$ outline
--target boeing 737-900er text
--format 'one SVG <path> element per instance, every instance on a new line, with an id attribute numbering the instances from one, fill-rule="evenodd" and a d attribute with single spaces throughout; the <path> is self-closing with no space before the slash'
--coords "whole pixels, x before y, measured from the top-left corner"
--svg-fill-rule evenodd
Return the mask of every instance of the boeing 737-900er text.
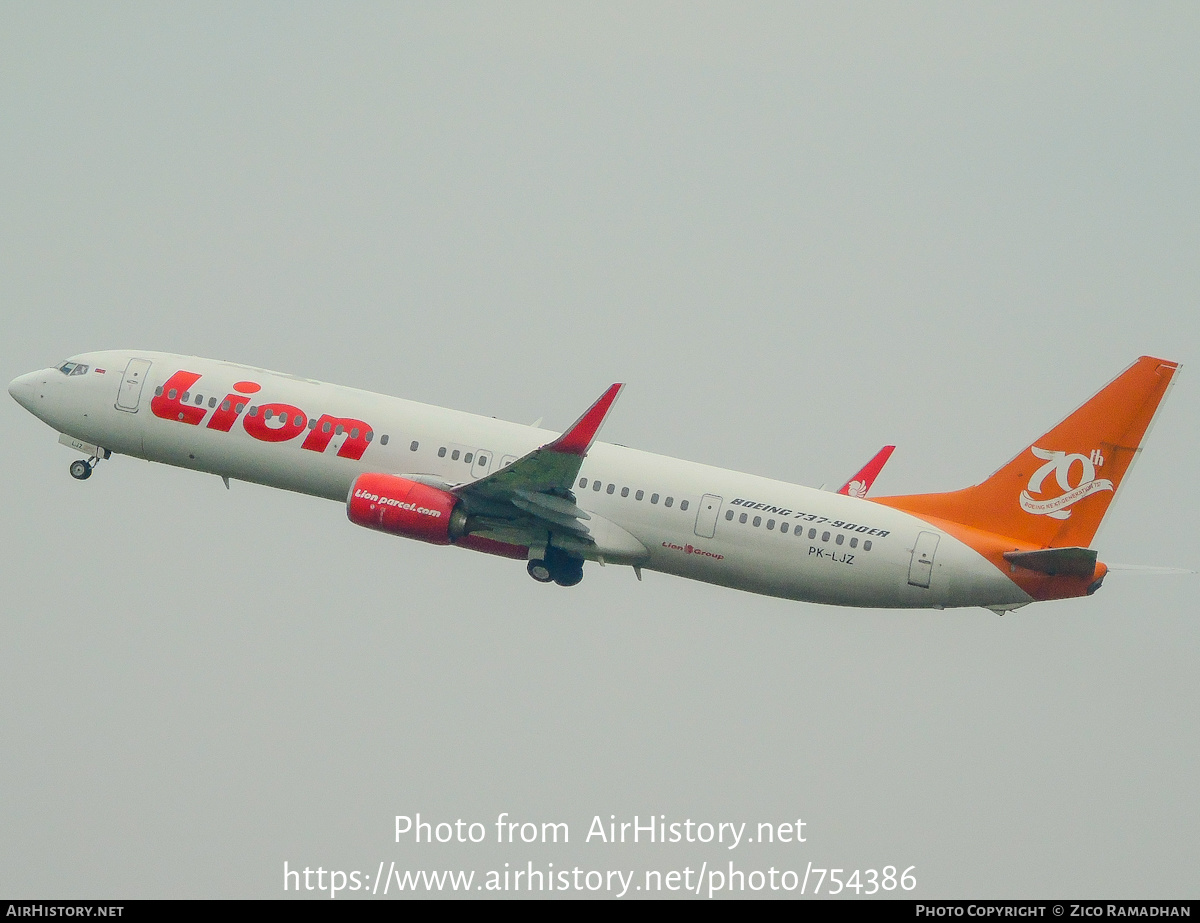
<path id="1" fill-rule="evenodd" d="M 563 434 L 224 361 L 153 352 L 117 350 L 84 354 L 13 380 L 8 391 L 20 404 L 61 434 L 60 441 L 89 457 L 71 463 L 71 475 L 86 480 L 97 462 L 118 453 L 209 473 L 344 502 L 350 522 L 394 535 L 524 560 L 533 579 L 569 587 L 581 581 L 585 560 L 657 571 L 761 594 L 834 605 L 903 608 L 981 606 L 1002 613 L 1030 602 L 1091 595 L 1108 572 L 1089 544 L 1136 456 L 1179 365 L 1142 356 L 1087 402 L 979 485 L 948 493 L 864 498 L 891 450 L 889 445 L 836 494 L 594 441 L 623 386 L 615 383 Z"/>

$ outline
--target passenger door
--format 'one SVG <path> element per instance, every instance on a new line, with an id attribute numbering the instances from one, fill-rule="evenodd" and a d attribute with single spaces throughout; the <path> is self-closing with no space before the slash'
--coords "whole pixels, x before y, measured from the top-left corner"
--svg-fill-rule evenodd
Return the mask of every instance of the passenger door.
<path id="1" fill-rule="evenodd" d="M 909 585 L 925 588 L 929 588 L 930 584 L 935 553 L 940 540 L 938 534 L 923 531 L 919 534 L 912 553 L 908 581 Z"/>
<path id="2" fill-rule="evenodd" d="M 137 412 L 146 375 L 152 363 L 148 360 L 135 358 L 129 361 L 123 375 L 116 403 L 116 408 L 123 411 L 133 413 Z"/>
<path id="3" fill-rule="evenodd" d="M 716 495 L 706 494 L 701 498 L 695 524 L 695 533 L 698 537 L 707 538 L 714 538 L 716 525 L 722 503 L 722 498 Z"/>

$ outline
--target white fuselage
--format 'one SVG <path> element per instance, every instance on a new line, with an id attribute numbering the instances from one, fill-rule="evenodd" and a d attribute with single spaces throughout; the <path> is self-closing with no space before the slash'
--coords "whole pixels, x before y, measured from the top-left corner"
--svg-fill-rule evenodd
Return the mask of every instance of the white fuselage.
<path id="1" fill-rule="evenodd" d="M 366 472 L 425 477 L 456 485 L 476 480 L 556 438 L 554 432 L 223 361 L 145 351 L 102 351 L 73 357 L 90 371 L 73 377 L 51 368 L 15 379 L 9 391 L 20 403 L 60 433 L 116 453 L 345 502 L 354 479 Z M 609 558 L 652 570 L 768 595 L 837 605 L 887 607 L 1017 606 L 1031 597 L 971 547 L 915 516 L 872 502 L 596 441 L 587 454 L 573 489 L 579 508 L 628 532 L 645 550 Z M 169 379 L 183 370 L 199 376 L 187 387 L 186 420 L 162 414 Z"/>

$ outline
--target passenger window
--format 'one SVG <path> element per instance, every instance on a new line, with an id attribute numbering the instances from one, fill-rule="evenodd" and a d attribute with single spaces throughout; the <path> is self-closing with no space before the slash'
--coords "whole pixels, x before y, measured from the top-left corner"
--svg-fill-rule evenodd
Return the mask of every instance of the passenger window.
<path id="1" fill-rule="evenodd" d="M 289 415 L 285 413 L 279 415 L 280 421 L 283 426 L 288 425 L 289 419 Z"/>
<path id="2" fill-rule="evenodd" d="M 817 534 L 815 528 L 810 528 L 808 535 L 809 540 L 815 540 Z"/>
<path id="3" fill-rule="evenodd" d="M 211 408 L 215 407 L 217 403 L 217 399 L 214 397 L 210 397 L 209 402 L 209 407 Z"/>
<path id="4" fill-rule="evenodd" d="M 322 428 L 322 432 L 327 434 L 331 432 L 332 428 L 332 424 L 328 421 L 323 424 Z M 255 414 L 253 406 L 251 409 L 251 415 Z"/>
<path id="5" fill-rule="evenodd" d="M 734 517 L 734 510 L 728 510 L 725 517 L 727 521 L 732 521 Z"/>
<path id="6" fill-rule="evenodd" d="M 775 519 L 768 519 L 765 527 L 769 530 L 773 530 L 775 525 Z"/>
<path id="7" fill-rule="evenodd" d="M 226 413 L 230 408 L 230 400 L 224 400 L 221 405 L 221 410 Z"/>
<path id="8" fill-rule="evenodd" d="M 752 521 L 752 525 L 755 527 L 760 527 L 762 520 L 762 516 L 755 516 Z"/>
<path id="9" fill-rule="evenodd" d="M 670 508 L 673 504 L 673 497 L 668 496 L 664 502 L 664 506 Z"/>
<path id="10" fill-rule="evenodd" d="M 456 449 L 451 452 L 451 461 L 457 461 L 460 457 L 460 450 Z"/>
<path id="11" fill-rule="evenodd" d="M 830 533 L 828 531 L 824 531 L 821 537 L 821 542 L 828 542 L 830 537 Z"/>
<path id="12" fill-rule="evenodd" d="M 472 461 L 475 454 L 470 452 L 465 454 L 463 459 L 465 463 L 470 464 Z"/>
<path id="13" fill-rule="evenodd" d="M 582 490 L 586 488 L 588 483 L 588 479 L 584 478 L 580 478 L 579 486 Z"/>
<path id="14" fill-rule="evenodd" d="M 380 441 L 381 445 L 387 445 L 389 441 L 389 435 L 385 434 L 381 436 Z"/>
<path id="15" fill-rule="evenodd" d="M 368 430 L 364 435 L 365 441 L 369 443 L 373 440 L 374 436 L 373 431 Z"/>
<path id="16" fill-rule="evenodd" d="M 351 438 L 356 439 L 359 437 L 360 431 L 359 427 L 354 427 L 351 431 Z"/>
<path id="17" fill-rule="evenodd" d="M 311 417 L 308 421 L 307 427 L 309 431 L 315 430 L 317 421 Z"/>
<path id="18" fill-rule="evenodd" d="M 863 550 L 869 552 L 872 547 L 872 542 L 869 540 L 865 540 L 863 544 Z"/>
<path id="19" fill-rule="evenodd" d="M 177 389 L 173 388 L 168 392 L 168 399 L 174 401 L 178 394 Z"/>
<path id="20" fill-rule="evenodd" d="M 630 491 L 628 487 L 622 487 L 621 494 L 622 498 L 628 498 Z"/>
<path id="21" fill-rule="evenodd" d="M 748 521 L 748 514 L 744 512 L 739 515 L 739 523 L 744 524 Z"/>
<path id="22" fill-rule="evenodd" d="M 602 486 L 602 482 L 598 479 L 593 481 L 593 490 L 597 492 L 601 490 Z"/>
<path id="23" fill-rule="evenodd" d="M 410 445 L 410 451 L 415 452 L 417 451 L 419 446 L 419 442 L 414 440 Z M 386 444 L 387 436 L 383 436 L 383 444 Z"/>
<path id="24" fill-rule="evenodd" d="M 184 404 L 190 401 L 190 391 L 184 391 L 181 400 Z"/>
<path id="25" fill-rule="evenodd" d="M 784 534 L 788 532 L 789 528 L 789 524 L 787 522 L 783 522 L 780 526 L 780 532 Z"/>
<path id="26" fill-rule="evenodd" d="M 835 543 L 838 545 L 843 545 L 845 537 L 843 533 L 838 533 L 836 536 Z"/>
<path id="27" fill-rule="evenodd" d="M 615 491 L 615 484 L 609 482 L 606 492 L 608 495 L 612 495 Z"/>
<path id="28" fill-rule="evenodd" d="M 487 466 L 488 462 L 487 458 L 483 456 L 479 456 L 478 463 L 482 466 Z"/>
<path id="29" fill-rule="evenodd" d="M 268 420 L 272 419 L 274 413 L 270 408 L 263 410 L 263 415 L 264 419 Z"/>
<path id="30" fill-rule="evenodd" d="M 203 397 L 201 394 L 197 394 L 194 402 L 196 406 L 201 406 L 203 403 Z"/>
<path id="31" fill-rule="evenodd" d="M 163 392 L 163 390 L 162 386 L 158 386 L 155 390 L 154 394 L 156 395 L 154 396 L 161 396 Z"/>
<path id="32" fill-rule="evenodd" d="M 858 544 L 858 538 L 850 538 L 850 548 L 856 548 Z"/>
<path id="33" fill-rule="evenodd" d="M 689 505 L 687 500 L 683 500 L 680 504 L 681 511 L 686 511 Z"/>
<path id="34" fill-rule="evenodd" d="M 635 499 L 640 502 L 644 496 L 644 490 L 638 490 L 635 494 Z"/>
<path id="35" fill-rule="evenodd" d="M 258 414 L 258 409 L 257 405 L 250 405 L 248 416 L 252 417 L 256 417 Z M 329 425 L 327 422 L 326 426 L 326 430 L 328 430 Z"/>
<path id="36" fill-rule="evenodd" d="M 244 402 L 238 402 L 235 407 L 235 413 L 240 414 L 244 411 L 246 406 Z"/>
<path id="37" fill-rule="evenodd" d="M 659 494 L 653 493 L 651 496 L 650 502 L 653 504 L 657 504 L 659 499 Z"/>
<path id="38" fill-rule="evenodd" d="M 332 429 L 335 436 L 339 436 L 346 431 L 346 427 L 345 427 L 340 423 Z"/>
<path id="39" fill-rule="evenodd" d="M 439 448 L 438 455 L 439 458 L 444 458 L 447 453 L 447 448 L 443 446 Z"/>

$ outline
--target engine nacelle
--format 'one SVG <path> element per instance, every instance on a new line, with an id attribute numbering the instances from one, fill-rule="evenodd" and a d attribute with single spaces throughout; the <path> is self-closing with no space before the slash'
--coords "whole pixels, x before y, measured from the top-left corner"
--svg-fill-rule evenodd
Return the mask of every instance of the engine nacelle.
<path id="1" fill-rule="evenodd" d="M 351 488 L 347 503 L 348 519 L 361 526 L 435 544 L 449 544 L 465 533 L 466 514 L 459 506 L 458 498 L 445 491 L 403 478 L 381 473 L 365 473 L 357 478 Z"/>

